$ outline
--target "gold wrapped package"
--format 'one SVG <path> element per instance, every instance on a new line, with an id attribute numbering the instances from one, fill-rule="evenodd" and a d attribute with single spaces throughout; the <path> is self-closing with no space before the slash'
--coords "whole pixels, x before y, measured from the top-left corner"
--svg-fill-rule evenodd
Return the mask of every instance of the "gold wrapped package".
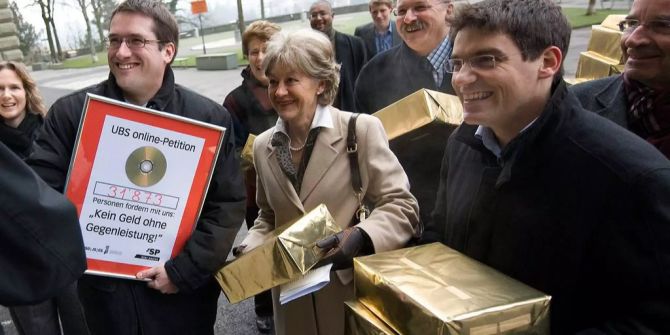
<path id="1" fill-rule="evenodd" d="M 441 334 L 495 334 L 506 333 L 549 334 L 549 309 L 550 297 L 493 269 L 467 257 L 439 243 L 435 243 L 417 247 L 397 250 L 354 259 L 354 277 L 356 298 L 399 334 Z"/>
<path id="2" fill-rule="evenodd" d="M 286 283 L 303 275 L 313 267 L 323 256 L 320 249 L 315 246 L 316 242 L 341 230 L 328 211 L 325 205 L 321 204 L 293 223 L 286 224 L 275 229 L 273 236 L 260 246 L 250 251 L 219 270 L 215 276 L 230 303 L 236 303 L 269 289 Z"/>
<path id="3" fill-rule="evenodd" d="M 345 335 L 397 335 L 397 333 L 390 328 L 366 307 L 358 301 L 347 301 L 345 304 Z"/>
<path id="4" fill-rule="evenodd" d="M 246 142 L 241 152 L 241 158 L 245 164 L 249 166 L 253 166 L 254 165 L 253 156 L 253 144 L 255 140 L 256 136 L 252 134 L 249 134 Z"/>
<path id="5" fill-rule="evenodd" d="M 390 149 L 394 152 L 400 163 L 403 167 L 410 181 L 412 194 L 417 198 L 421 212 L 422 221 L 427 222 L 435 202 L 435 195 L 437 191 L 437 184 L 434 177 L 439 175 L 442 156 L 448 136 L 463 120 L 463 110 L 459 99 L 455 96 L 425 89 L 421 89 L 373 114 L 381 120 L 389 140 Z"/>
<path id="6" fill-rule="evenodd" d="M 623 60 L 623 53 L 620 42 L 622 33 L 619 29 L 615 30 L 599 25 L 593 25 L 587 50 L 598 54 L 606 58 L 610 59 L 618 64 L 621 64 Z"/>
<path id="7" fill-rule="evenodd" d="M 588 51 L 581 53 L 575 77 L 589 80 L 603 78 L 611 75 L 615 72 L 618 62 L 609 58 L 603 57 L 598 54 Z"/>
<path id="8" fill-rule="evenodd" d="M 413 131 L 434 122 L 456 125 L 460 125 L 463 120 L 463 109 L 458 97 L 440 92 L 425 89 L 421 89 L 390 105 L 373 114 L 381 120 L 389 140 L 392 140 L 400 136 Z"/>

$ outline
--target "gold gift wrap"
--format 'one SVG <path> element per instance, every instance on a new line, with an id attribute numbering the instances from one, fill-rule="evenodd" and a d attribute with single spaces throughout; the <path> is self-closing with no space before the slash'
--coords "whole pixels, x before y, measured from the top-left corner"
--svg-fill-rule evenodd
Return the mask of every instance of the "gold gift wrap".
<path id="1" fill-rule="evenodd" d="M 356 298 L 399 334 L 499 334 L 505 332 L 514 333 L 549 334 L 549 310 L 550 296 L 506 276 L 439 243 L 435 243 L 416 247 L 397 250 L 354 259 L 354 278 Z"/>
<path id="2" fill-rule="evenodd" d="M 593 25 L 587 50 L 598 54 L 604 57 L 611 59 L 619 64 L 623 61 L 623 52 L 620 44 L 622 33 L 619 29 L 615 30 L 599 25 Z"/>
<path id="3" fill-rule="evenodd" d="M 435 182 L 435 176 L 439 175 L 445 144 L 449 135 L 463 120 L 463 111 L 461 103 L 456 96 L 424 89 L 420 89 L 373 114 L 381 120 L 388 138 L 390 148 L 395 154 L 406 173 L 410 182 L 412 194 L 416 197 L 420 208 L 421 220 L 425 222 L 430 219 L 430 214 L 434 206 L 438 183 Z"/>
<path id="4" fill-rule="evenodd" d="M 421 89 L 390 105 L 373 114 L 380 119 L 386 132 L 387 136 L 390 140 L 424 126 L 435 121 L 456 125 L 462 124 L 463 118 L 463 109 L 458 97 L 440 92 L 425 89 Z"/>
<path id="5" fill-rule="evenodd" d="M 244 146 L 241 152 L 241 157 L 243 164 L 243 166 L 253 167 L 254 166 L 253 155 L 253 144 L 255 140 L 256 136 L 252 134 L 249 134 Z"/>
<path id="6" fill-rule="evenodd" d="M 275 229 L 272 236 L 260 246 L 250 251 L 219 270 L 215 276 L 230 303 L 236 303 L 266 290 L 286 283 L 293 279 L 303 275 L 313 267 L 323 256 L 319 248 L 315 245 L 317 241 L 341 231 L 328 211 L 325 205 L 321 204 L 294 222 L 282 226 Z"/>
<path id="7" fill-rule="evenodd" d="M 397 333 L 390 328 L 366 307 L 358 301 L 345 301 L 345 335 L 397 335 Z"/>
<path id="8" fill-rule="evenodd" d="M 576 78 L 586 79 L 589 80 L 601 78 L 609 76 L 613 74 L 613 66 L 618 65 L 618 62 L 595 53 L 588 51 L 580 53 L 580 57 L 576 73 Z"/>
<path id="9" fill-rule="evenodd" d="M 621 21 L 625 19 L 626 15 L 624 14 L 612 14 L 614 15 L 609 15 L 605 18 L 601 24 L 602 27 L 607 28 L 613 30 L 620 31 L 619 24 Z"/>

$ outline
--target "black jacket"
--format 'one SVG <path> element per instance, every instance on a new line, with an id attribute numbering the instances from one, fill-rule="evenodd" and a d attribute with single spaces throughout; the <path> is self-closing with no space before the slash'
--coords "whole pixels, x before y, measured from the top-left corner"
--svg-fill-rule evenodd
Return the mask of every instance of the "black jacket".
<path id="1" fill-rule="evenodd" d="M 24 159 L 30 154 L 32 147 L 32 143 L 37 135 L 37 131 L 43 122 L 42 116 L 34 113 L 27 113 L 25 117 L 18 127 L 14 128 L 6 125 L 2 122 L 0 122 L 0 142 L 2 142 L 21 158 Z"/>
<path id="2" fill-rule="evenodd" d="M 80 282 L 81 297 L 92 331 L 104 334 L 127 334 L 139 320 L 144 334 L 211 333 L 216 314 L 216 303 L 218 292 L 212 275 L 223 265 L 244 217 L 245 194 L 235 152 L 231 116 L 222 106 L 187 89 L 175 84 L 172 71 L 168 66 L 161 89 L 146 105 L 150 108 L 221 126 L 227 128 L 202 210 L 195 229 L 182 251 L 174 258 L 165 263 L 165 267 L 172 282 L 180 288 L 180 294 L 165 295 L 146 287 L 146 283 L 95 276 L 85 276 Z M 111 73 L 108 80 L 60 98 L 53 105 L 45 120 L 44 128 L 36 140 L 33 154 L 29 158 L 28 163 L 56 190 L 63 190 L 87 91 L 118 100 L 124 100 L 122 92 Z"/>
<path id="3" fill-rule="evenodd" d="M 232 114 L 235 132 L 235 143 L 237 148 L 242 148 L 245 144 L 249 134 L 259 135 L 266 130 L 275 126 L 278 116 L 273 107 L 264 108 L 259 99 L 268 99 L 267 87 L 262 85 L 257 79 L 256 81 L 248 66 L 240 73 L 243 78 L 242 84 L 229 93 L 224 100 L 223 106 Z M 265 97 L 257 96 L 263 93 Z"/>
<path id="4" fill-rule="evenodd" d="M 477 126 L 463 124 L 450 137 L 443 160 L 438 195 L 432 222 L 426 229 L 424 240 L 442 242 L 518 280 L 552 295 L 551 320 L 553 334 L 567 334 L 589 329 L 605 333 L 666 334 L 670 332 L 670 178 L 670 162 L 649 144 L 610 121 L 582 109 L 576 97 L 566 89 L 564 81 L 554 83 L 553 95 L 540 116 L 530 127 L 506 145 L 499 160 L 474 135 Z"/>
<path id="5" fill-rule="evenodd" d="M 43 301 L 60 293 L 63 288 L 73 283 L 86 270 L 86 262 L 76 209 L 65 197 L 49 187 L 17 156 L 6 146 L 0 143 L 0 162 L 2 169 L 0 176 L 0 247 L 0 304 L 9 306 L 35 303 Z"/>
<path id="6" fill-rule="evenodd" d="M 403 42 L 399 45 L 377 55 L 364 66 L 359 75 L 355 88 L 356 106 L 356 112 L 360 113 L 371 114 L 422 88 L 438 91 L 451 94 L 455 94 L 451 84 L 451 73 L 445 73 L 441 86 L 437 87 L 432 75 L 433 68 L 427 58 L 418 55 Z"/>
<path id="7" fill-rule="evenodd" d="M 360 38 L 335 31 L 334 42 L 336 62 L 341 65 L 340 74 L 340 81 L 337 95 L 332 105 L 340 110 L 349 111 L 354 111 L 355 107 L 354 92 L 355 84 L 361 70 L 367 61 L 367 57 L 364 43 Z"/>
<path id="8" fill-rule="evenodd" d="M 354 36 L 361 38 L 364 42 L 366 46 L 367 55 L 368 59 L 372 59 L 377 53 L 378 55 L 375 39 L 375 28 L 374 23 L 370 23 L 356 27 L 354 34 Z M 402 41 L 393 22 L 389 22 L 392 26 L 392 47 L 397 45 L 401 43 Z"/>
<path id="9" fill-rule="evenodd" d="M 611 120 L 628 129 L 627 112 L 628 105 L 623 85 L 623 75 L 618 75 L 589 81 L 574 85 L 569 88 L 577 97 L 585 109 L 596 113 Z"/>

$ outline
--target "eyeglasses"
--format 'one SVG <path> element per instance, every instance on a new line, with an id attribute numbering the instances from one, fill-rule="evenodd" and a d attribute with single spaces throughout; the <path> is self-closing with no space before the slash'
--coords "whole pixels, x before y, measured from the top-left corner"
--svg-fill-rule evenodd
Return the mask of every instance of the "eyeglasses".
<path id="1" fill-rule="evenodd" d="M 496 66 L 496 59 L 498 59 L 498 62 L 502 61 L 501 57 L 492 55 L 478 55 L 480 56 L 475 56 L 468 59 L 467 60 L 455 58 L 449 59 L 445 62 L 445 71 L 451 73 L 457 73 L 462 69 L 465 64 L 469 64 L 470 68 L 476 70 L 493 70 Z"/>
<path id="2" fill-rule="evenodd" d="M 141 37 L 124 37 L 112 36 L 105 39 L 106 44 L 109 49 L 116 49 L 120 48 L 122 43 L 126 42 L 125 43 L 128 48 L 132 50 L 136 50 L 141 49 L 145 47 L 147 43 L 167 43 L 166 41 L 145 39 Z"/>
<path id="3" fill-rule="evenodd" d="M 659 34 L 670 34 L 670 20 L 653 20 L 643 23 L 636 19 L 626 19 L 618 23 L 620 31 L 630 33 L 637 29 L 638 27 L 643 26 L 652 31 Z"/>
<path id="4" fill-rule="evenodd" d="M 323 11 L 319 12 L 311 12 L 310 14 L 310 18 L 313 19 L 317 19 L 320 17 L 326 17 L 331 15 L 331 13 Z"/>
<path id="5" fill-rule="evenodd" d="M 394 16 L 401 18 L 405 16 L 410 9 L 415 15 L 425 12 L 433 7 L 432 5 L 425 3 L 420 3 L 415 5 L 408 8 L 394 8 L 392 12 L 393 12 Z"/>

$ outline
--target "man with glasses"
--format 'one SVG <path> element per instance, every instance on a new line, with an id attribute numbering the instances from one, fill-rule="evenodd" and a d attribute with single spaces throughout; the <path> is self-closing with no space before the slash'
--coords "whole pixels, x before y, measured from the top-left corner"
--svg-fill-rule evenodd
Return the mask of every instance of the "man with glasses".
<path id="1" fill-rule="evenodd" d="M 390 21 L 390 15 L 393 8 L 392 0 L 370 0 L 369 5 L 369 9 L 373 22 L 359 26 L 355 30 L 354 35 L 361 38 L 365 43 L 367 50 L 367 54 L 370 59 L 375 55 L 389 49 L 397 45 L 402 41 L 395 27 Z"/>
<path id="2" fill-rule="evenodd" d="M 657 147 L 666 157 L 670 158 L 670 2 L 666 0 L 634 0 L 629 16 L 619 24 L 622 31 L 621 45 L 625 60 L 624 74 L 575 85 L 571 88 L 586 109 L 593 111 L 629 129 Z"/>
<path id="3" fill-rule="evenodd" d="M 79 282 L 80 297 L 92 334 L 157 334 L 213 334 L 220 290 L 212 275 L 223 265 L 238 230 L 244 218 L 245 194 L 234 149 L 232 122 L 229 113 L 219 104 L 176 84 L 170 65 L 176 55 L 179 32 L 176 20 L 159 0 L 127 0 L 116 7 L 111 16 L 108 41 L 109 78 L 101 83 L 63 97 L 53 104 L 35 144 L 34 154 L 29 158 L 29 164 L 53 188 L 63 191 L 85 99 L 88 92 L 177 115 L 225 127 L 226 131 L 204 204 L 195 229 L 182 251 L 164 264 L 138 273 L 137 278 L 147 281 L 132 280 L 90 275 L 84 275 Z"/>
<path id="4" fill-rule="evenodd" d="M 334 15 L 331 4 L 325 0 L 319 0 L 312 4 L 309 11 L 311 28 L 319 31 L 327 35 L 330 39 L 334 49 L 335 53 L 336 62 L 341 65 L 340 72 L 340 80 L 337 95 L 332 105 L 337 108 L 347 111 L 354 111 L 355 107 L 354 98 L 354 85 L 361 69 L 367 61 L 366 51 L 364 42 L 360 38 L 336 31 L 332 26 Z"/>
<path id="5" fill-rule="evenodd" d="M 562 78 L 562 62 L 568 48 L 571 29 L 560 8 L 551 0 L 486 0 L 460 9 L 452 24 L 454 50 L 446 68 L 453 73 L 452 83 L 464 108 L 464 122 L 449 138 L 446 147 L 433 219 L 424 232 L 423 241 L 439 241 L 475 259 L 552 296 L 551 307 L 551 334 L 633 334 L 670 333 L 670 168 L 670 162 L 647 142 L 609 121 L 583 109 Z"/>
<path id="6" fill-rule="evenodd" d="M 454 94 L 451 84 L 451 75 L 445 72 L 444 65 L 450 54 L 452 45 L 448 35 L 449 26 L 446 20 L 453 15 L 453 3 L 449 0 L 397 0 L 393 13 L 395 17 L 395 27 L 403 41 L 399 45 L 377 55 L 365 65 L 356 84 L 356 111 L 360 113 L 372 114 L 421 89 L 427 89 Z M 417 198 L 421 211 L 421 222 L 429 220 L 437 189 L 433 176 L 439 173 L 440 165 L 439 159 L 442 155 L 448 133 L 441 127 L 429 127 L 424 129 L 417 139 L 403 139 L 396 147 L 392 147 L 406 171 L 410 180 L 412 193 Z"/>
<path id="7" fill-rule="evenodd" d="M 398 0 L 393 11 L 396 27 L 403 43 L 377 56 L 369 62 L 363 69 L 356 84 L 356 112 L 371 114 L 422 88 L 445 92 L 454 93 L 450 82 L 451 78 L 444 70 L 444 64 L 451 52 L 451 43 L 448 36 L 449 27 L 445 20 L 452 15 L 453 5 L 450 0 Z"/>

